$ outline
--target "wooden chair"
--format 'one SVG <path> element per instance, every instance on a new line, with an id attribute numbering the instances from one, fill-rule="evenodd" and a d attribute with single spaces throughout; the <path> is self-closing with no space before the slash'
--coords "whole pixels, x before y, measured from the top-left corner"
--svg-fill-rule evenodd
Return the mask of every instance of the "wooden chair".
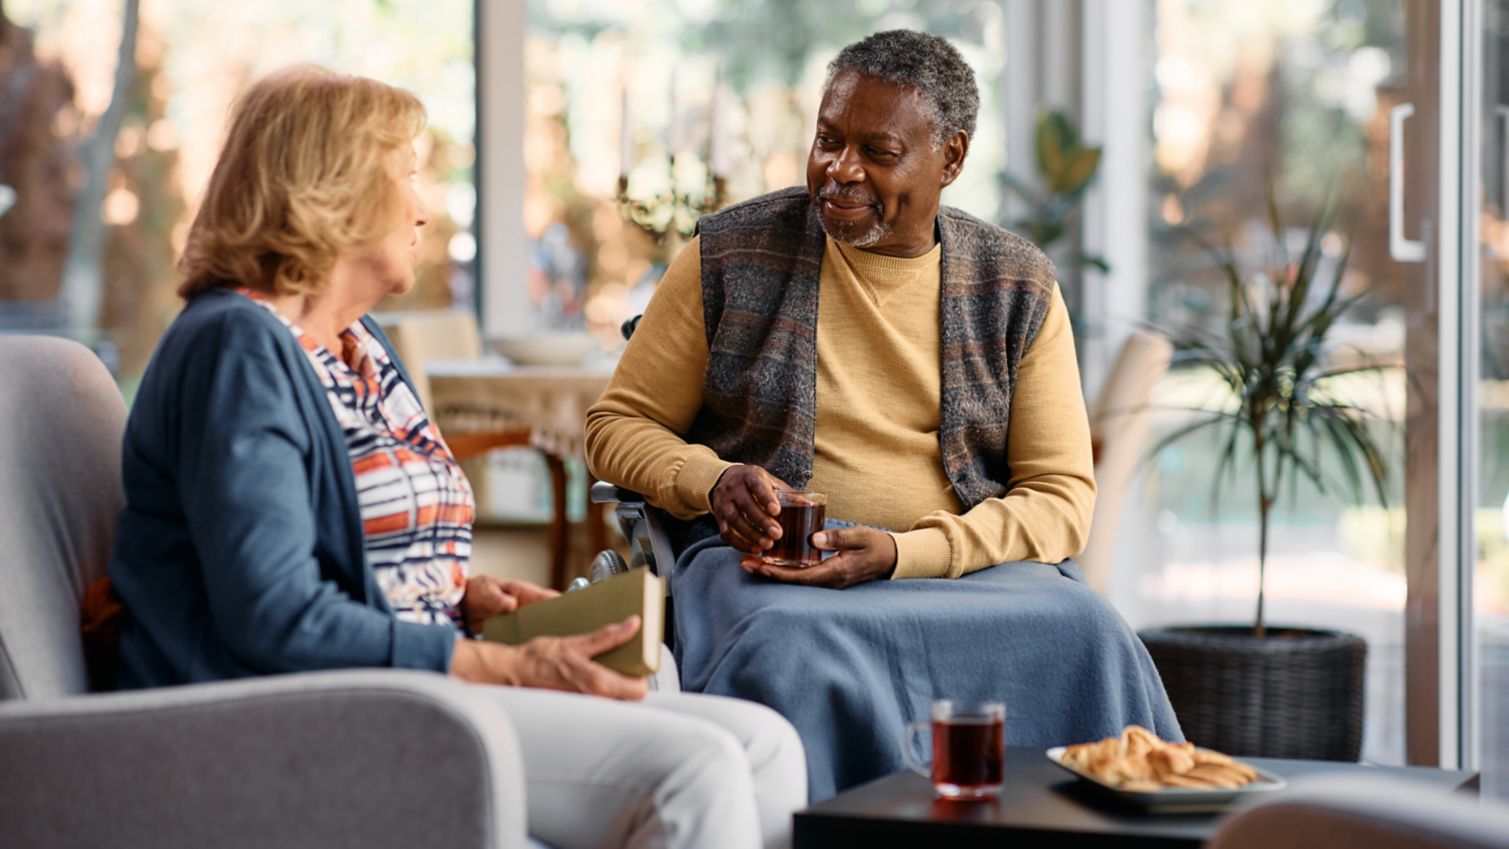
<path id="1" fill-rule="evenodd" d="M 438 360 L 479 358 L 485 352 L 475 319 L 468 313 L 457 310 L 434 310 L 388 314 L 379 320 L 407 369 L 426 410 L 434 412 L 426 363 Z M 555 589 L 564 589 L 570 575 L 568 568 L 569 526 L 565 456 L 557 451 L 543 448 L 532 427 L 516 427 L 472 432 L 442 432 L 458 462 L 479 459 L 489 452 L 501 448 L 533 448 L 540 451 L 546 462 L 552 489 L 552 517 L 549 531 L 550 583 Z M 606 546 L 603 507 L 589 503 L 587 513 L 590 551 L 598 551 Z"/>

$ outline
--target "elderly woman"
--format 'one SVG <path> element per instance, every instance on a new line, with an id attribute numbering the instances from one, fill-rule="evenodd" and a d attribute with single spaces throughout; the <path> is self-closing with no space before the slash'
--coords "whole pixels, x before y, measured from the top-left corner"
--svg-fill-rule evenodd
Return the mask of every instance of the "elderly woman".
<path id="1" fill-rule="evenodd" d="M 639 624 L 633 618 L 589 634 L 510 647 L 467 638 L 476 622 L 555 594 L 534 585 L 467 575 L 474 501 L 468 482 L 417 398 L 395 353 L 367 314 L 383 297 L 412 289 L 418 234 L 426 216 L 414 186 L 416 139 L 425 118 L 413 95 L 374 81 L 299 67 L 262 80 L 239 103 L 182 259 L 184 310 L 163 337 L 143 380 L 126 429 L 123 470 L 127 499 L 109 575 L 125 607 L 119 672 L 123 686 L 145 687 L 344 667 L 407 667 L 446 673 L 491 688 L 519 730 L 528 788 L 529 832 L 561 849 L 578 846 L 776 846 L 790 840 L 790 813 L 806 799 L 801 745 L 789 724 L 763 706 L 715 697 L 649 693 L 643 680 L 621 676 L 589 658 L 630 638 Z"/>

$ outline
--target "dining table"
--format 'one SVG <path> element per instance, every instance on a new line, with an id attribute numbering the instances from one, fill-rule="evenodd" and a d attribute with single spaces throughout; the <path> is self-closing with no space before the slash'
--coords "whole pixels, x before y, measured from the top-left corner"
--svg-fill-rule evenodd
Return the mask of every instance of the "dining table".
<path id="1" fill-rule="evenodd" d="M 585 421 L 587 409 L 601 396 L 613 373 L 613 361 L 590 359 L 579 365 L 519 365 L 497 355 L 464 359 L 439 359 L 426 362 L 433 418 L 457 456 L 473 456 L 491 448 L 528 446 L 539 450 L 546 458 L 551 477 L 553 510 L 550 532 L 551 560 L 551 583 L 559 589 L 569 580 L 567 559 L 569 526 L 565 461 L 585 461 Z M 589 550 L 594 554 L 607 546 L 603 507 L 589 502 L 586 507 Z"/>

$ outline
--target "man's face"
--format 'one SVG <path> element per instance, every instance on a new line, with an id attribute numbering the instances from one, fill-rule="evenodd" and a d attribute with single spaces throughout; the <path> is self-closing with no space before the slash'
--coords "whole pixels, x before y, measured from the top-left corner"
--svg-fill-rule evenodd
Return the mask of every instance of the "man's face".
<path id="1" fill-rule="evenodd" d="M 808 190 L 827 234 L 836 240 L 878 253 L 897 256 L 918 256 L 934 244 L 934 226 L 941 190 L 958 176 L 969 143 L 963 131 L 936 147 L 933 141 L 933 112 L 918 88 L 895 84 L 848 69 L 836 75 L 823 96 L 807 169 Z"/>

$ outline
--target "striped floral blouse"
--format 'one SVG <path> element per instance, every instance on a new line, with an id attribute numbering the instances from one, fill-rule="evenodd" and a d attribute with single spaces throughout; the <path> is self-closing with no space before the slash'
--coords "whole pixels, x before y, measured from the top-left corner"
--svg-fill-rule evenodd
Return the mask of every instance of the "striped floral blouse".
<path id="1" fill-rule="evenodd" d="M 280 313 L 257 291 L 242 288 L 241 293 L 270 311 L 296 336 L 323 386 L 346 440 L 354 474 L 369 563 L 396 616 L 406 621 L 463 626 L 459 606 L 466 585 L 474 514 L 474 495 L 462 470 L 381 343 L 358 322 L 342 332 L 343 355 L 337 356 Z"/>

